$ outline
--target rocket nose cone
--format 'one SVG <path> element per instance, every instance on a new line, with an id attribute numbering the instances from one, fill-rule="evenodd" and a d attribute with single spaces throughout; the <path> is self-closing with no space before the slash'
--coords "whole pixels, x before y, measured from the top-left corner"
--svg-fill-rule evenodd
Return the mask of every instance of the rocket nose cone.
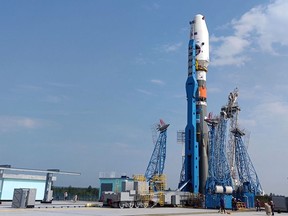
<path id="1" fill-rule="evenodd" d="M 191 39 L 194 39 L 196 44 L 197 49 L 196 58 L 201 66 L 207 67 L 209 63 L 209 34 L 204 15 L 198 14 L 194 17 L 194 19 L 191 26 Z"/>
<path id="2" fill-rule="evenodd" d="M 196 16 L 195 14 L 195 19 L 197 16 L 197 20 L 198 18 L 201 19 L 205 20 L 205 16 L 204 16 L 201 14 L 197 14 Z"/>
<path id="3" fill-rule="evenodd" d="M 194 28 L 204 30 L 202 31 L 207 31 L 208 34 L 207 24 L 206 26 L 205 16 L 201 15 L 202 14 L 197 14 L 194 18 L 193 22 L 194 24 Z"/>

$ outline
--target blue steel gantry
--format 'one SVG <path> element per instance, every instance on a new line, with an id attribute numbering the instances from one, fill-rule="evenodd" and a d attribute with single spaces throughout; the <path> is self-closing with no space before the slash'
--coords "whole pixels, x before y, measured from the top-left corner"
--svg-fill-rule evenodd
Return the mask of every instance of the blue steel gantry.
<path id="1" fill-rule="evenodd" d="M 237 102 L 238 94 L 238 90 L 237 88 L 229 94 L 227 105 L 221 108 L 220 118 L 210 118 L 206 119 L 209 129 L 209 169 L 208 178 L 206 182 L 206 198 L 205 202 L 207 208 L 216 208 L 219 204 L 220 198 L 224 197 L 227 208 L 231 207 L 232 192 L 233 192 L 233 196 L 245 203 L 246 207 L 250 208 L 254 207 L 254 203 L 255 195 L 259 195 L 264 194 L 259 180 L 242 138 L 246 134 L 238 128 L 238 116 L 240 109 Z M 227 127 L 230 121 L 230 127 L 228 131 Z M 226 137 L 230 137 L 227 143 L 226 141 Z"/>
<path id="2" fill-rule="evenodd" d="M 235 150 L 235 163 L 236 165 L 239 178 L 238 180 L 239 182 L 239 186 L 237 191 L 236 192 L 236 196 L 241 199 L 244 203 L 245 202 L 248 208 L 253 208 L 254 206 L 254 199 L 255 195 L 261 195 L 263 194 L 263 190 L 259 180 L 258 176 L 245 146 L 242 137 L 246 134 L 238 128 L 234 128 L 231 132 L 234 136 Z"/>
<path id="3" fill-rule="evenodd" d="M 178 186 L 178 190 L 182 191 L 182 187 L 185 187 L 185 157 L 185 132 L 184 130 L 181 130 L 177 131 L 177 143 L 181 144 L 182 146 L 182 167 L 181 169 L 179 182 Z"/>
<path id="4" fill-rule="evenodd" d="M 157 140 L 147 168 L 145 174 L 146 181 L 150 181 L 155 175 L 161 175 L 163 174 L 166 156 L 166 149 L 167 129 L 169 125 L 170 124 L 165 124 L 163 120 L 160 120 L 160 124 L 158 125 L 157 130 L 159 131 L 159 135 Z"/>
<path id="5" fill-rule="evenodd" d="M 206 182 L 205 195 L 205 206 L 208 208 L 215 208 L 219 205 L 221 197 L 225 200 L 226 208 L 231 208 L 231 204 L 232 194 L 233 190 L 232 183 L 228 161 L 226 155 L 226 146 L 227 124 L 227 117 L 225 112 L 221 112 L 220 118 L 207 118 L 206 121 L 209 128 L 209 146 L 208 177 Z"/>

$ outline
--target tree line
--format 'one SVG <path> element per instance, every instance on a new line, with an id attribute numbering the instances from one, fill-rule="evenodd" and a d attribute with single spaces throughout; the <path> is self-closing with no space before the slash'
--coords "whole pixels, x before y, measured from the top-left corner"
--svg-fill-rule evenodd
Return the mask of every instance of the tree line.
<path id="1" fill-rule="evenodd" d="M 73 186 L 66 187 L 62 187 L 54 186 L 52 187 L 53 193 L 53 199 L 56 200 L 64 200 L 64 193 L 67 192 L 68 198 L 67 196 L 67 200 L 73 200 L 73 198 L 76 194 L 78 198 L 78 200 L 87 201 L 95 201 L 99 200 L 99 189 L 97 188 L 93 188 L 92 186 L 88 186 L 88 188 L 78 187 L 71 187 Z"/>

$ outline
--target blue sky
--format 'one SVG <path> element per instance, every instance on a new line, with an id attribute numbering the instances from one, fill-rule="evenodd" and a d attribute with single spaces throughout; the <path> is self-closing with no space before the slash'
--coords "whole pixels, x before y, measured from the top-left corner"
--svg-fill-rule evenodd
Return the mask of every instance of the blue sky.
<path id="1" fill-rule="evenodd" d="M 15 167 L 42 169 L 55 168 L 67 171 L 81 172 L 81 177 L 59 176 L 56 185 L 88 186 L 98 186 L 99 172 L 116 172 L 117 176 L 124 174 L 144 174 L 153 150 L 151 126 L 161 118 L 170 124 L 167 141 L 167 155 L 165 169 L 169 187 L 173 189 L 177 187 L 181 166 L 181 147 L 176 141 L 176 132 L 186 127 L 186 107 L 185 84 L 187 76 L 187 46 L 189 38 L 189 23 L 197 13 L 205 14 L 210 36 L 210 63 L 207 77 L 208 99 L 208 111 L 217 114 L 222 106 L 226 104 L 228 95 L 235 87 L 239 87 L 240 125 L 251 133 L 248 150 L 265 192 L 288 195 L 287 162 L 288 149 L 286 144 L 288 137 L 286 130 L 288 121 L 287 84 L 288 79 L 287 68 L 288 39 L 287 35 L 288 13 L 288 2 L 284 0 L 270 1 L 257 0 L 251 1 L 230 0 L 208 1 L 168 0 L 132 0 L 58 1 L 28 0 L 24 1 L 2 0 L 0 4 L 0 135 L 1 157 L 0 164 L 10 164 Z"/>

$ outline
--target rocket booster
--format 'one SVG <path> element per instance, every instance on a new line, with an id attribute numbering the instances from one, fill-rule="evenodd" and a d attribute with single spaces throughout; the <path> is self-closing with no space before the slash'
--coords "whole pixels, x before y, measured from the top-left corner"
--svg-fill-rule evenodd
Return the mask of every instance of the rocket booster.
<path id="1" fill-rule="evenodd" d="M 193 39 L 195 41 L 196 53 L 196 77 L 198 85 L 197 97 L 196 102 L 197 128 L 196 126 L 197 134 L 197 139 L 199 146 L 199 192 L 204 194 L 205 190 L 205 186 L 208 175 L 208 128 L 206 122 L 204 121 L 207 115 L 207 99 L 206 76 L 208 71 L 209 59 L 209 35 L 204 15 L 197 14 L 191 24 L 191 32 L 190 39 Z"/>

